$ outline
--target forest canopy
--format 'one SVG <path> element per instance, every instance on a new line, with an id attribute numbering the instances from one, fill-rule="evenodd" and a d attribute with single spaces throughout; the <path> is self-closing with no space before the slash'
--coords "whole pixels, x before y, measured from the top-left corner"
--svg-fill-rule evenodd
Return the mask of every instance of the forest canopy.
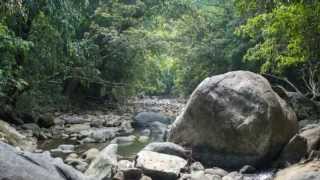
<path id="1" fill-rule="evenodd" d="M 291 81 L 299 89 L 313 98 L 320 98 L 320 59 L 320 2 L 313 0 L 204 0 L 2 0 L 0 4 L 0 94 L 1 104 L 9 104 L 17 108 L 40 109 L 46 107 L 62 106 L 74 100 L 88 100 L 88 97 L 119 100 L 124 97 L 138 94 L 155 95 L 189 95 L 204 78 L 233 70 L 246 70 L 274 75 Z"/>

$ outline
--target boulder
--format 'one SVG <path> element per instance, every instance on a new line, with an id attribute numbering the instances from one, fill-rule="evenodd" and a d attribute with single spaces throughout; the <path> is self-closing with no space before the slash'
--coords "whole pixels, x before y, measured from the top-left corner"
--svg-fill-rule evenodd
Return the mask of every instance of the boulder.
<path id="1" fill-rule="evenodd" d="M 154 180 L 160 180 L 164 179 L 169 180 L 173 180 L 178 178 L 181 170 L 182 169 L 187 165 L 187 161 L 179 157 L 165 154 L 158 153 L 150 151 L 146 151 L 142 150 L 144 151 L 139 152 L 136 159 L 135 166 L 140 169 L 142 169 L 143 173 L 149 176 Z"/>
<path id="2" fill-rule="evenodd" d="M 177 118 L 170 130 L 169 135 L 169 141 L 191 148 L 195 159 L 207 165 L 215 165 L 220 167 L 233 168 L 240 168 L 245 165 L 251 165 L 257 167 L 266 165 L 280 153 L 282 149 L 287 143 L 298 131 L 298 125 L 295 114 L 287 104 L 272 89 L 268 81 L 263 77 L 255 73 L 244 71 L 235 71 L 205 79 L 196 89 L 192 94 L 185 109 Z"/>
<path id="3" fill-rule="evenodd" d="M 299 162 L 299 161 L 307 155 L 307 140 L 303 137 L 299 135 L 295 135 L 284 148 L 279 157 L 278 160 L 279 165 L 282 166 L 287 164 L 291 164 Z"/>
<path id="4" fill-rule="evenodd" d="M 320 179 L 320 170 L 319 172 L 320 166 L 320 161 L 312 161 L 305 164 L 297 164 L 287 168 L 279 171 L 276 175 L 274 179 L 277 180 L 316 180 Z"/>
<path id="5" fill-rule="evenodd" d="M 307 141 L 307 148 L 309 154 L 312 150 L 319 150 L 320 148 L 320 126 L 318 125 L 308 128 L 304 129 L 301 130 L 300 136 L 304 137 Z"/>
<path id="6" fill-rule="evenodd" d="M 188 156 L 192 153 L 186 150 L 181 146 L 170 142 L 154 142 L 149 144 L 142 150 L 144 150 L 166 154 L 176 156 L 183 158 L 188 158 Z"/>
<path id="7" fill-rule="evenodd" d="M 134 118 L 134 126 L 142 128 L 149 127 L 150 123 L 154 122 L 158 122 L 169 125 L 172 121 L 170 118 L 163 115 L 159 113 L 151 112 L 139 112 Z"/>
<path id="8" fill-rule="evenodd" d="M 51 157 L 49 153 L 38 154 L 26 152 L 18 152 L 12 147 L 6 144 L 0 142 L 0 179 L 3 180 L 7 179 L 8 180 L 54 180 L 85 180 L 85 178 L 82 174 L 71 167 L 67 165 L 65 165 L 61 159 L 55 159 Z"/>
<path id="9" fill-rule="evenodd" d="M 117 165 L 117 157 L 118 145 L 116 144 L 110 144 L 100 152 L 98 156 L 92 161 L 85 173 L 89 180 L 102 180 L 106 179 L 111 178 L 114 173 L 115 169 Z"/>

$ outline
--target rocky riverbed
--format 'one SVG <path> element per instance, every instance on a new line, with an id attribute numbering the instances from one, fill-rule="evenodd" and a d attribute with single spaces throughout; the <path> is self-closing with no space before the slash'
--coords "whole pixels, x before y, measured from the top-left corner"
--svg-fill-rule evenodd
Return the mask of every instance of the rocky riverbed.
<path id="1" fill-rule="evenodd" d="M 20 126 L 14 127 L 0 120 L 0 140 L 11 145 L 0 143 L 0 179 L 17 180 L 22 177 L 27 177 L 23 180 L 39 180 L 49 176 L 58 180 L 100 180 L 104 179 L 125 180 L 249 180 L 293 179 L 298 168 L 300 180 L 312 180 L 319 176 L 320 162 L 316 160 L 319 156 L 320 132 L 319 125 L 301 121 L 299 130 L 295 114 L 287 104 L 272 90 L 267 81 L 260 76 L 246 72 L 236 72 L 205 80 L 192 95 L 188 103 L 184 100 L 154 97 L 132 99 L 124 106 L 116 110 L 103 110 L 63 113 L 55 113 L 50 128 L 44 128 L 35 123 L 26 123 Z M 300 163 L 278 172 L 280 169 L 296 163 Z"/>

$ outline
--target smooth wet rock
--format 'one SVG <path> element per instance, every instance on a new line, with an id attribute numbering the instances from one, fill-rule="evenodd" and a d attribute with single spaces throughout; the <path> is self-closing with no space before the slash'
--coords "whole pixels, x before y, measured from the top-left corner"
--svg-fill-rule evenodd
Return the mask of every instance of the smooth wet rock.
<path id="1" fill-rule="evenodd" d="M 144 150 L 161 153 L 170 155 L 177 156 L 183 158 L 187 158 L 190 154 L 192 152 L 185 150 L 182 146 L 169 142 L 154 142 L 149 144 L 142 150 Z"/>
<path id="2" fill-rule="evenodd" d="M 3 180 L 85 180 L 85 177 L 78 171 L 67 165 L 65 165 L 61 159 L 55 159 L 51 157 L 49 153 L 36 154 L 32 153 L 24 152 L 18 152 L 12 147 L 6 144 L 0 142 L 0 179 Z"/>
<path id="3" fill-rule="evenodd" d="M 207 174 L 216 175 L 222 177 L 226 176 L 228 173 L 227 171 L 221 168 L 216 167 L 212 167 L 214 168 L 205 169 L 205 173 Z"/>
<path id="4" fill-rule="evenodd" d="M 173 121 L 170 118 L 163 115 L 159 113 L 151 112 L 140 112 L 142 113 L 138 113 L 134 118 L 134 125 L 135 127 L 144 128 L 149 127 L 151 123 L 155 122 L 159 122 L 167 125 L 171 123 Z"/>
<path id="5" fill-rule="evenodd" d="M 262 166 L 267 164 L 279 154 L 282 149 L 288 142 L 298 131 L 298 125 L 295 114 L 292 110 L 272 89 L 268 81 L 260 75 L 245 71 L 235 71 L 205 79 L 196 89 L 191 96 L 185 109 L 176 120 L 172 126 L 169 135 L 169 141 L 191 148 L 195 159 L 206 165 L 214 165 L 227 168 L 240 168 L 245 165 L 252 165 L 256 167 Z"/>
<path id="6" fill-rule="evenodd" d="M 143 173 L 149 176 L 154 180 L 168 179 L 169 180 L 173 179 L 177 179 L 180 173 L 181 169 L 185 167 L 187 165 L 187 161 L 179 157 L 170 155 L 164 154 L 148 151 L 142 151 L 138 153 L 135 165 L 137 166 L 135 167 L 142 169 Z"/>
<path id="7" fill-rule="evenodd" d="M 92 161 L 85 173 L 89 180 L 102 180 L 106 179 L 111 178 L 114 172 L 117 165 L 117 157 L 118 145 L 116 144 L 110 144 L 100 152 L 98 156 Z"/>
<path id="8" fill-rule="evenodd" d="M 319 180 L 320 178 L 320 170 L 319 172 L 320 166 L 320 161 L 312 161 L 310 162 L 301 164 L 297 164 L 287 168 L 279 171 L 276 175 L 274 179 L 275 180 Z"/>

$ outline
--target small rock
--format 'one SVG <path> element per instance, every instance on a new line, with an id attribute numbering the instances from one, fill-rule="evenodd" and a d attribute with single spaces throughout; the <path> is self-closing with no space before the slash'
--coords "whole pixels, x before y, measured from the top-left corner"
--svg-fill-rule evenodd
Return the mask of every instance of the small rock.
<path id="1" fill-rule="evenodd" d="M 136 136 L 133 135 L 122 137 L 117 137 L 110 142 L 113 143 L 121 145 L 129 145 L 135 142 L 137 138 Z"/>
<path id="2" fill-rule="evenodd" d="M 99 155 L 100 151 L 98 149 L 94 148 L 90 149 L 82 154 L 82 158 L 86 160 L 87 162 L 91 162 L 93 160 Z"/>
<path id="3" fill-rule="evenodd" d="M 179 157 L 170 155 L 164 154 L 148 151 L 142 150 L 144 151 L 139 152 L 137 156 L 136 163 L 136 167 L 141 169 L 144 173 L 152 178 L 157 179 L 175 179 L 179 176 L 181 169 L 185 167 L 187 165 L 187 161 Z"/>
<path id="4" fill-rule="evenodd" d="M 75 145 L 61 144 L 63 145 L 59 145 L 58 148 L 59 149 L 63 150 L 64 151 L 74 151 L 75 147 Z"/>
<path id="5" fill-rule="evenodd" d="M 222 178 L 222 180 L 243 180 L 243 175 L 237 172 L 232 172 Z"/>
<path id="6" fill-rule="evenodd" d="M 214 168 L 205 169 L 205 172 L 206 174 L 217 175 L 221 177 L 223 177 L 227 175 L 229 173 L 223 169 L 216 167 L 212 167 Z"/>
<path id="7" fill-rule="evenodd" d="M 191 164 L 190 167 L 190 171 L 193 172 L 200 171 L 204 171 L 205 169 L 203 165 L 199 162 L 195 162 Z"/>
<path id="8" fill-rule="evenodd" d="M 242 174 L 250 174 L 255 172 L 256 171 L 255 167 L 254 167 L 250 165 L 246 165 L 242 167 L 239 172 Z"/>
<path id="9" fill-rule="evenodd" d="M 74 153 L 70 154 L 70 155 L 66 157 L 66 161 L 68 159 L 77 159 L 79 156 L 75 153 Z"/>

